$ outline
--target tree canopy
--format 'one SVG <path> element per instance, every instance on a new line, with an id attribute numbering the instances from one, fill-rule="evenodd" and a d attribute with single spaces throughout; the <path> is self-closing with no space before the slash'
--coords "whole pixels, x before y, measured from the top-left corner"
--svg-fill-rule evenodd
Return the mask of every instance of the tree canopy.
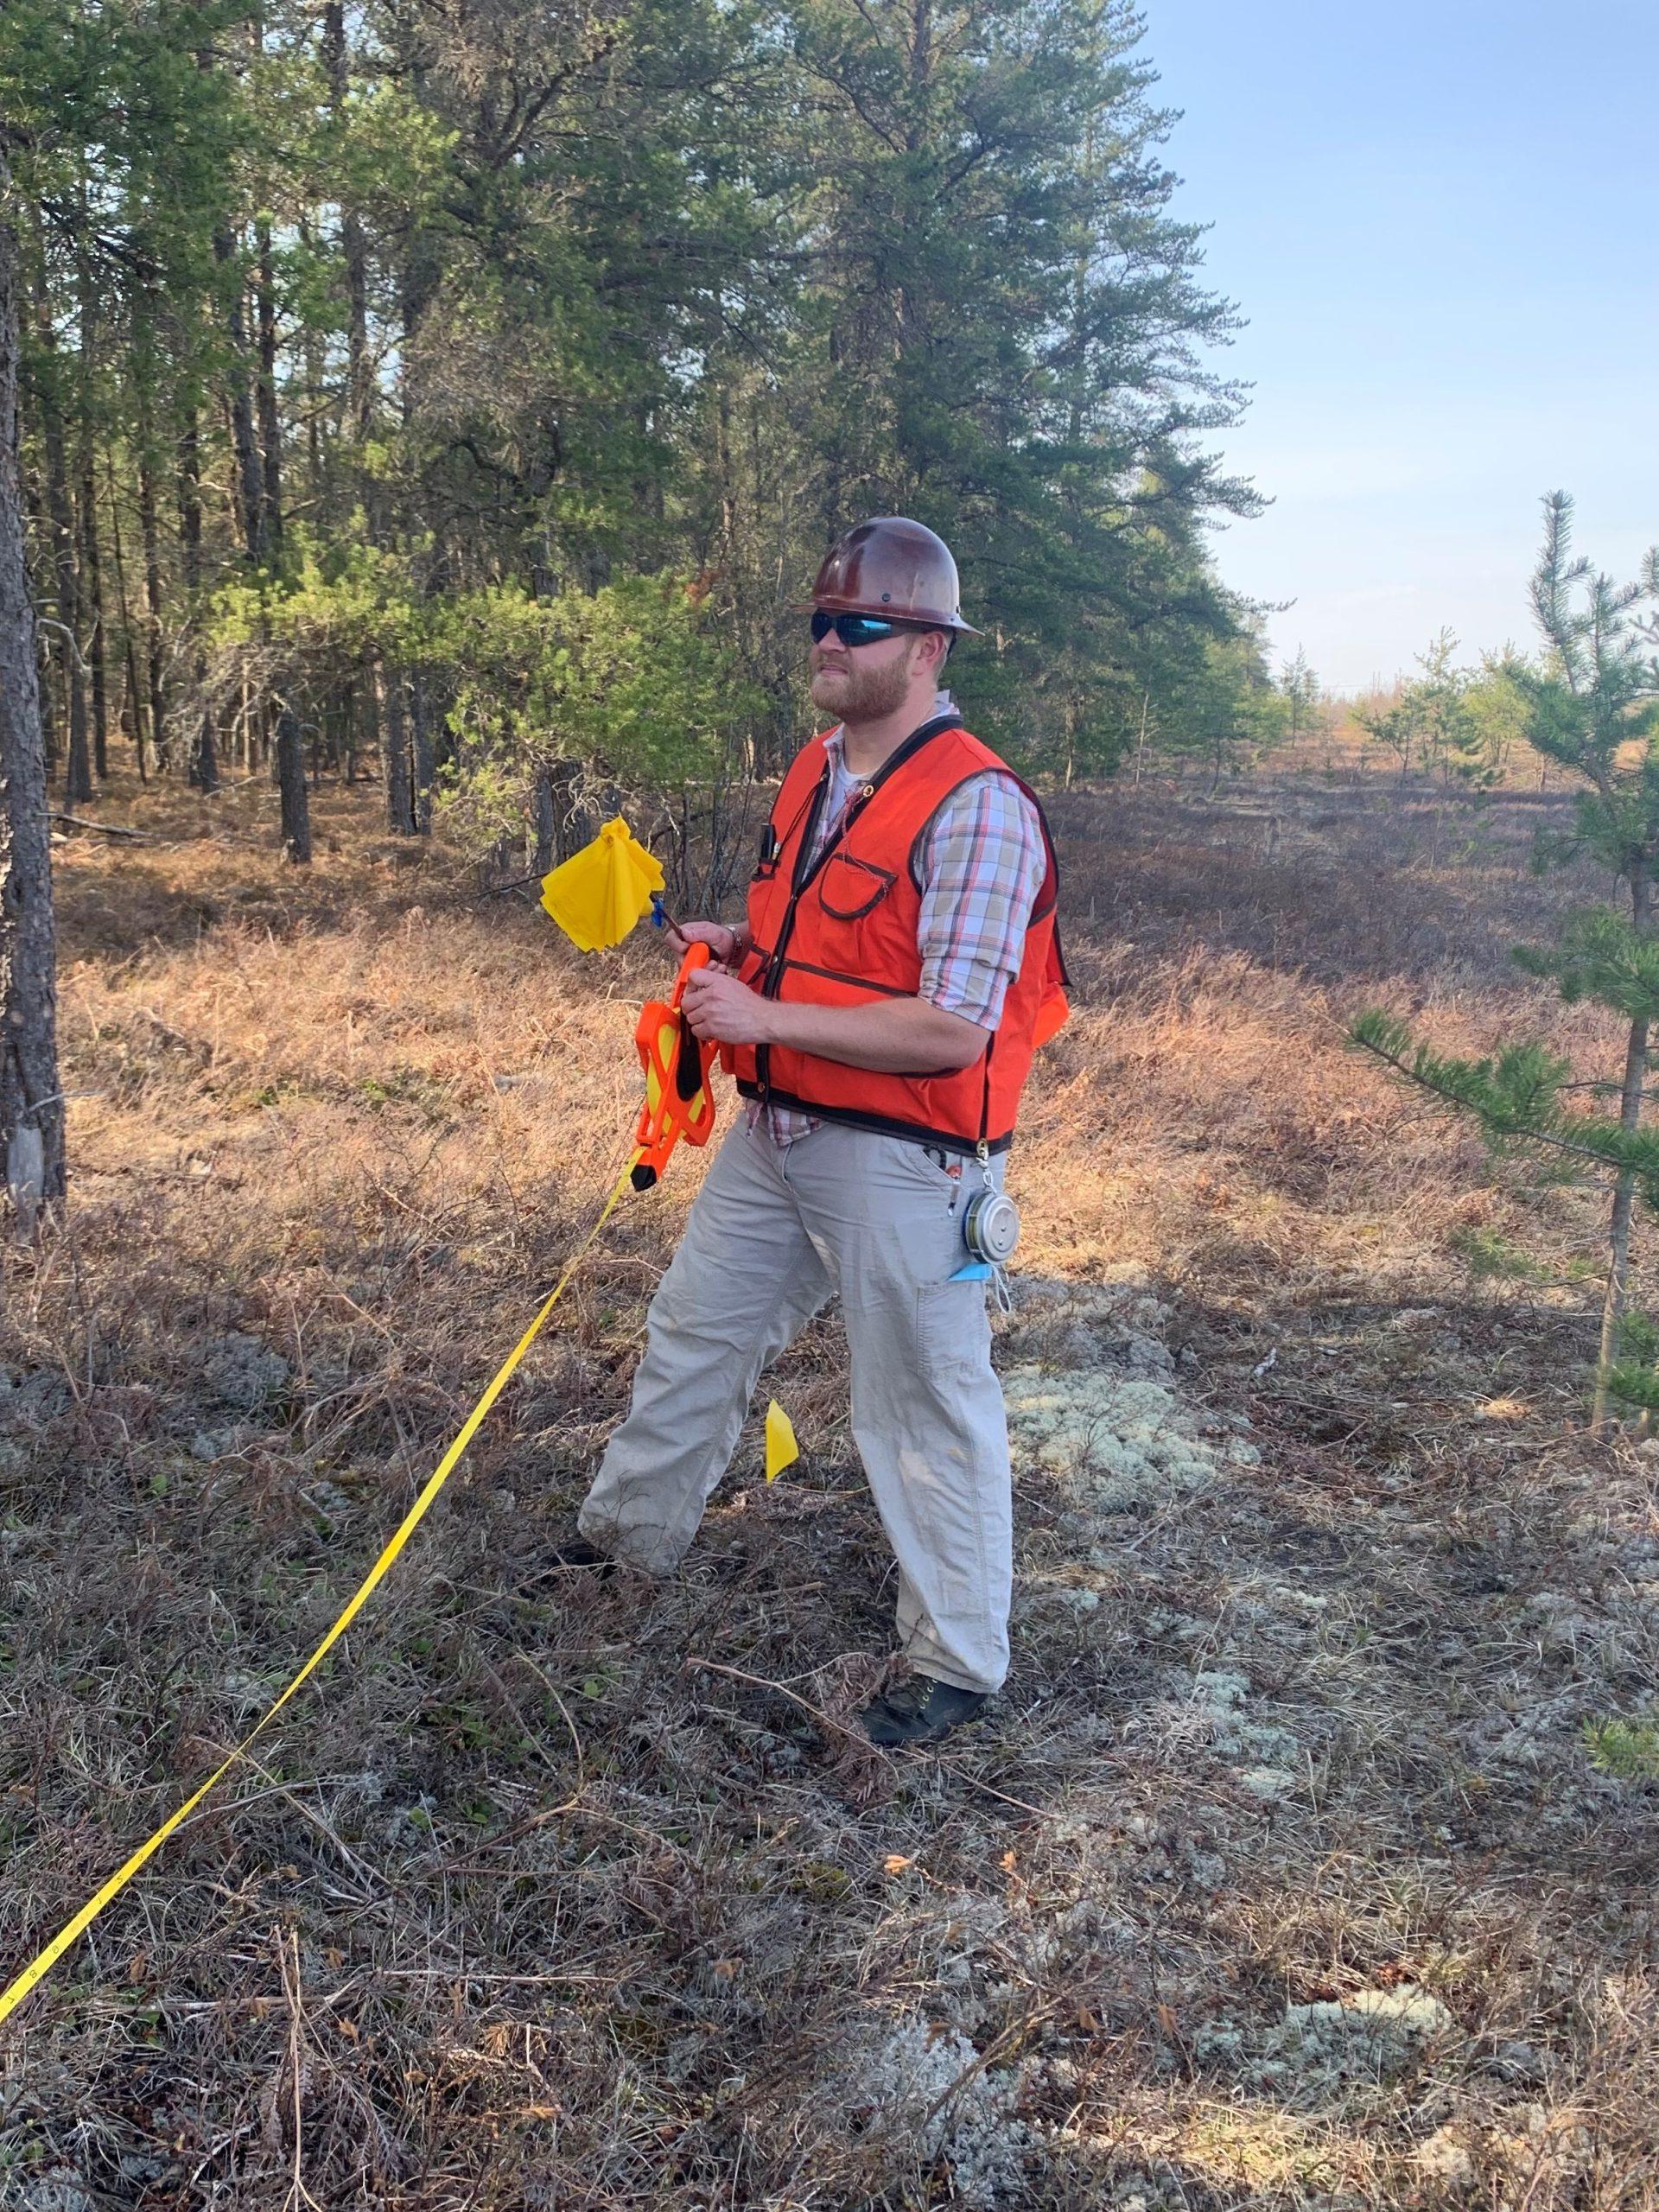
<path id="1" fill-rule="evenodd" d="M 1211 572 L 1204 526 L 1254 505 L 1205 447 L 1241 403 L 1212 362 L 1234 314 L 1203 284 L 1198 229 L 1174 217 L 1155 74 L 1122 0 L 17 0 L 0 16 L 0 92 L 28 289 L 24 454 L 32 569 L 46 631 L 52 746 L 72 798 L 91 796 L 122 738 L 143 773 L 186 773 L 211 791 L 222 762 L 303 746 L 313 769 L 383 762 L 392 826 L 423 828 L 434 793 L 482 824 L 540 787 L 711 787 L 772 771 L 798 735 L 799 595 L 831 537 L 867 512 L 913 512 L 952 542 L 982 643 L 965 671 L 979 728 L 1027 766 L 1097 770 L 1206 686 L 1247 625 Z"/>

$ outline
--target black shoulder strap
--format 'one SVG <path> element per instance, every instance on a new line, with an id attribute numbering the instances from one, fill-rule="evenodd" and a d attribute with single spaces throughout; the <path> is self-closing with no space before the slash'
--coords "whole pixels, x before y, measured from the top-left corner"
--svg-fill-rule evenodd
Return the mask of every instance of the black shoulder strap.
<path id="1" fill-rule="evenodd" d="M 861 801 L 866 803 L 886 781 L 932 740 L 948 731 L 963 728 L 959 718 L 955 713 L 945 713 L 931 717 L 899 744 L 866 783 L 861 794 Z"/>
<path id="2" fill-rule="evenodd" d="M 793 889 L 797 895 L 807 887 L 861 812 L 891 776 L 937 736 L 962 727 L 959 716 L 951 712 L 933 716 L 906 737 L 863 784 L 849 808 L 836 836 L 809 865 L 807 856 L 811 849 L 817 822 L 817 811 L 829 783 L 828 767 L 814 794 L 814 810 L 798 853 Z"/>

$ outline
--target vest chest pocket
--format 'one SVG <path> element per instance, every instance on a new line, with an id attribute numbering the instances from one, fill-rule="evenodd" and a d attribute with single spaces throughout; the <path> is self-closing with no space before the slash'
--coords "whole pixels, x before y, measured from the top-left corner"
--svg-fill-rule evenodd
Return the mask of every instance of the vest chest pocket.
<path id="1" fill-rule="evenodd" d="M 830 855 L 819 874 L 816 888 L 823 912 L 838 922 L 854 922 L 869 914 L 889 893 L 897 879 L 893 872 L 839 851 Z"/>

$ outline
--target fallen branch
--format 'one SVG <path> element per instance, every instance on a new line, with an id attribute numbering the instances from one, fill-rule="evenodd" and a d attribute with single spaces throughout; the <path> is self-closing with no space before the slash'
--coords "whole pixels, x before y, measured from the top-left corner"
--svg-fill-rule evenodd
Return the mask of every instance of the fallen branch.
<path id="1" fill-rule="evenodd" d="M 109 836 L 138 842 L 154 842 L 151 835 L 125 826 L 96 822 L 67 813 L 54 812 L 51 817 L 54 822 L 75 829 L 92 831 Z"/>
<path id="2" fill-rule="evenodd" d="M 543 879 L 542 871 L 532 871 L 500 885 L 486 887 L 481 894 L 486 897 L 497 898 L 523 890 L 531 884 L 539 884 Z"/>

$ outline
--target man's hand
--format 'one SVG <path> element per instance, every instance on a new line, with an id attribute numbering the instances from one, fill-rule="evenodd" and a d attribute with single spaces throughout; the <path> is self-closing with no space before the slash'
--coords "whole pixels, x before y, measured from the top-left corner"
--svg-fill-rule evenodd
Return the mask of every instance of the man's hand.
<path id="1" fill-rule="evenodd" d="M 723 969 L 707 967 L 696 970 L 687 980 L 681 1002 L 685 1016 L 698 1039 L 731 1045 L 756 1045 L 776 1041 L 775 1017 L 779 1010 L 776 1002 L 764 997 Z M 689 931 L 721 925 L 689 925 Z M 709 942 L 705 937 L 693 941 Z"/>
<path id="2" fill-rule="evenodd" d="M 714 960 L 728 967 L 734 965 L 748 946 L 747 925 L 737 927 L 717 922 L 693 921 L 670 927 L 667 944 L 677 959 L 683 959 L 691 944 L 707 944 Z"/>

